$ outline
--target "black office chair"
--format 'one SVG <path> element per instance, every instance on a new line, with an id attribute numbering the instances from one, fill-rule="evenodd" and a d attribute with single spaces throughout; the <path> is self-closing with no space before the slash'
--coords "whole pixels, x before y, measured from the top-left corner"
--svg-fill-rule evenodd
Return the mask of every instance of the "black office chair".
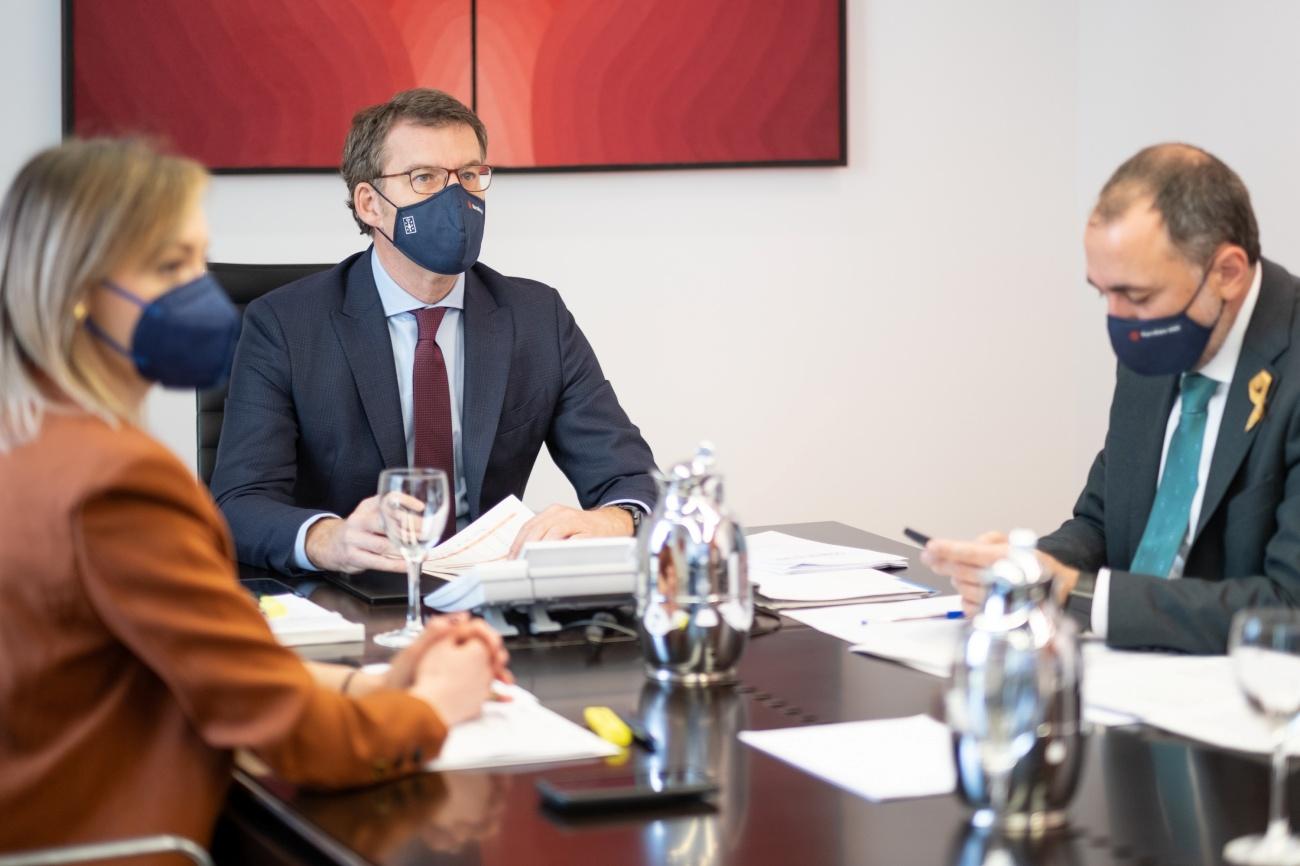
<path id="1" fill-rule="evenodd" d="M 211 263 L 209 268 L 242 314 L 247 304 L 270 291 L 288 283 L 333 267 L 333 264 L 245 264 Z M 205 485 L 209 484 L 214 468 L 223 419 L 227 389 L 224 385 L 218 388 L 197 392 L 197 466 L 200 478 Z"/>

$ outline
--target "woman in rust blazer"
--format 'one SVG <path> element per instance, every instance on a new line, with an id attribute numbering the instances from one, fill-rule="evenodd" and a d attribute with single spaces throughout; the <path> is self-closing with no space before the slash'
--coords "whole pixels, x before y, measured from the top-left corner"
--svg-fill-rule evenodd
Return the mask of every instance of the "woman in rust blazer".
<path id="1" fill-rule="evenodd" d="M 207 492 L 172 454 L 136 425 L 142 402 L 153 380 L 194 388 L 226 374 L 237 319 L 206 273 L 207 229 L 198 199 L 207 175 L 198 165 L 133 141 L 71 141 L 36 156 L 22 169 L 0 206 L 0 690 L 0 851 L 165 832 L 208 843 L 226 790 L 234 748 L 249 748 L 287 780 L 318 787 L 354 786 L 416 771 L 439 751 L 449 725 L 477 714 L 494 678 L 508 678 L 499 638 L 480 624 L 446 618 L 432 623 L 419 644 L 400 656 L 386 679 L 305 664 L 275 641 L 254 602 L 236 581 L 229 535 Z"/>

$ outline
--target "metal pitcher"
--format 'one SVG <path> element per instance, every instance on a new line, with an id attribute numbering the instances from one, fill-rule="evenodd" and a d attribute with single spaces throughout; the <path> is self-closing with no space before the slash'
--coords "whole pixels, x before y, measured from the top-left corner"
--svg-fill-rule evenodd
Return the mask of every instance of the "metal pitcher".
<path id="1" fill-rule="evenodd" d="M 1007 832 L 1034 832 L 1061 826 L 1065 821 L 1064 810 L 1078 785 L 1085 743 L 1082 722 L 1081 678 L 1082 668 L 1077 629 L 1053 601 L 1050 581 L 1037 565 L 1034 534 L 1021 530 L 1012 535 L 1011 553 L 985 573 L 990 589 L 983 608 L 966 627 L 947 697 L 961 797 L 977 809 L 973 822 L 978 826 L 996 826 Z"/>
<path id="2" fill-rule="evenodd" d="M 657 681 L 701 685 L 735 682 L 735 666 L 742 653 L 753 619 L 752 593 L 748 582 L 746 548 L 742 530 L 722 504 L 722 478 L 713 471 L 713 449 L 709 443 L 701 443 L 694 458 L 674 465 L 668 472 L 655 474 L 662 491 L 653 513 L 638 535 L 637 623 L 648 676 Z"/>

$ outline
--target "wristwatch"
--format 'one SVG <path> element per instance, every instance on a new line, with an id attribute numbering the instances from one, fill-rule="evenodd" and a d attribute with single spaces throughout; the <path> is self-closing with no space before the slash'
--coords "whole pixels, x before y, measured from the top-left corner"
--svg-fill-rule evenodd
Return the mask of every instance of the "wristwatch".
<path id="1" fill-rule="evenodd" d="M 627 512 L 631 518 L 633 527 L 632 534 L 634 537 L 638 534 L 644 517 L 644 513 L 641 508 L 635 505 L 626 503 L 619 503 L 614 506 Z"/>

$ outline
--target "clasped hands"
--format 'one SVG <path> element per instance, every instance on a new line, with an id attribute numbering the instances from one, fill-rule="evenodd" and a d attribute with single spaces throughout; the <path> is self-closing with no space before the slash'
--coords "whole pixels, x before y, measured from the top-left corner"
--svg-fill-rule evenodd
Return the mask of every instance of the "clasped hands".
<path id="1" fill-rule="evenodd" d="M 388 540 L 380 515 L 380 498 L 373 496 L 362 501 L 347 519 L 330 517 L 320 520 L 309 528 L 306 539 L 306 552 L 312 563 L 322 570 L 347 573 L 369 570 L 404 572 L 407 564 Z M 622 508 L 610 506 L 588 511 L 560 505 L 552 505 L 526 522 L 512 543 L 510 558 L 518 556 L 524 544 L 535 541 L 630 535 L 632 531 L 632 517 Z"/>
<path id="2" fill-rule="evenodd" d="M 382 687 L 406 690 L 431 705 L 448 726 L 478 716 L 484 702 L 493 696 L 493 681 L 513 685 L 514 677 L 508 668 L 509 654 L 500 635 L 482 620 L 464 612 L 431 617 L 417 641 L 394 656 L 389 669 L 382 677 Z"/>
<path id="3" fill-rule="evenodd" d="M 961 597 L 965 614 L 971 616 L 982 608 L 988 589 L 983 574 L 993 563 L 1006 556 L 1009 550 L 1008 537 L 1002 532 L 987 532 L 970 541 L 931 539 L 924 548 L 921 558 L 923 564 L 936 573 L 950 578 L 954 588 Z M 1067 566 L 1048 554 L 1038 550 L 1037 555 L 1044 572 L 1052 578 L 1054 594 L 1058 603 L 1062 603 L 1078 582 L 1079 570 Z"/>

